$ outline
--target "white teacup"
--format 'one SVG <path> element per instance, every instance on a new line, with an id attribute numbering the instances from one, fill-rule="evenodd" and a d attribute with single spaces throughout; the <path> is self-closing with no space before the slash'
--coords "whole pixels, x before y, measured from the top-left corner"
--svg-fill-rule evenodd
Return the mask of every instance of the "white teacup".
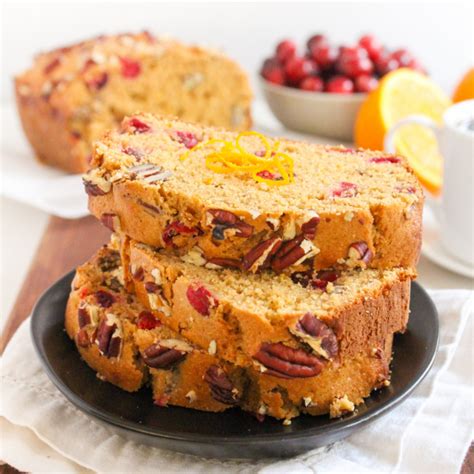
<path id="1" fill-rule="evenodd" d="M 460 260 L 474 265 L 474 128 L 474 100 L 467 100 L 454 105 L 447 109 L 443 116 L 443 126 L 440 126 L 428 117 L 420 115 L 409 116 L 395 124 L 386 135 L 384 142 L 385 150 L 391 153 L 395 152 L 394 135 L 397 129 L 406 124 L 415 123 L 428 127 L 435 133 L 444 161 L 443 191 L 440 200 L 428 199 L 427 203 L 433 210 L 440 227 L 441 242 L 446 251 Z"/>

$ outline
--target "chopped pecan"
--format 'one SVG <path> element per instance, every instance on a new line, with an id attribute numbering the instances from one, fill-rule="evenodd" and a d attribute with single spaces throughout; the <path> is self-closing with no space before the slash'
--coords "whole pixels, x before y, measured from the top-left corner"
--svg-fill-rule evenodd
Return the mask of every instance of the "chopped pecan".
<path id="1" fill-rule="evenodd" d="M 306 239 L 302 233 L 289 241 L 284 242 L 276 254 L 272 262 L 272 268 L 275 272 L 279 272 L 288 267 L 293 265 L 297 265 L 317 254 L 318 250 L 310 240 Z"/>
<path id="2" fill-rule="evenodd" d="M 161 214 L 161 209 L 156 206 L 146 202 L 141 199 L 139 199 L 138 198 L 137 203 L 145 209 L 150 214 L 154 216 L 157 215 Z"/>
<path id="3" fill-rule="evenodd" d="M 81 329 L 91 323 L 91 319 L 89 313 L 85 307 L 79 307 L 78 310 L 78 324 L 80 329 Z"/>
<path id="4" fill-rule="evenodd" d="M 355 260 L 360 260 L 367 264 L 372 260 L 373 254 L 369 248 L 366 242 L 362 241 L 358 241 L 351 244 L 348 251 L 348 258 Z"/>
<path id="5" fill-rule="evenodd" d="M 232 268 L 241 269 L 242 265 L 241 261 L 237 259 L 225 258 L 210 258 L 211 259 L 208 259 L 206 265 L 205 263 L 206 268 L 211 268 L 211 266 L 214 266 L 226 268 Z"/>
<path id="6" fill-rule="evenodd" d="M 110 293 L 103 290 L 99 290 L 95 292 L 95 297 L 99 305 L 104 308 L 109 308 L 115 301 L 115 297 Z"/>
<path id="7" fill-rule="evenodd" d="M 144 351 L 143 358 L 144 362 L 150 367 L 157 369 L 169 369 L 185 358 L 187 354 L 192 351 L 192 347 L 180 340 L 169 339 L 161 341 L 150 346 Z"/>
<path id="8" fill-rule="evenodd" d="M 236 405 L 240 400 L 240 395 L 237 389 L 223 369 L 216 365 L 211 365 L 206 372 L 204 379 L 209 385 L 211 395 L 215 400 L 227 405 Z"/>
<path id="9" fill-rule="evenodd" d="M 162 287 L 154 282 L 152 281 L 148 281 L 144 283 L 144 286 L 147 293 L 161 293 L 162 289 Z"/>
<path id="10" fill-rule="evenodd" d="M 113 232 L 121 230 L 119 217 L 116 214 L 112 213 L 103 213 L 101 216 L 100 220 L 102 224 Z"/>
<path id="11" fill-rule="evenodd" d="M 296 349 L 285 345 L 281 343 L 263 343 L 258 351 L 253 357 L 265 367 L 264 373 L 282 378 L 303 378 L 316 376 L 320 373 L 323 367 L 322 361 L 317 357 L 309 353 L 302 349 Z"/>
<path id="12" fill-rule="evenodd" d="M 120 354 L 122 342 L 122 333 L 121 324 L 118 318 L 114 315 L 108 312 L 99 325 L 97 332 L 95 341 L 101 354 L 109 358 L 118 357 Z"/>
<path id="13" fill-rule="evenodd" d="M 144 279 L 144 271 L 142 267 L 140 266 L 136 268 L 131 268 L 132 275 L 133 279 L 139 281 L 143 281 Z"/>
<path id="14" fill-rule="evenodd" d="M 90 338 L 89 334 L 85 328 L 81 328 L 76 335 L 76 341 L 77 345 L 84 348 L 90 346 L 91 341 Z"/>
<path id="15" fill-rule="evenodd" d="M 224 240 L 227 234 L 245 238 L 250 237 L 253 233 L 253 226 L 243 221 L 236 215 L 229 211 L 218 209 L 210 209 L 208 211 L 212 218 L 211 222 L 214 226 L 212 233 L 214 239 L 219 240 Z M 231 232 L 225 232 L 229 230 Z"/>
<path id="16" fill-rule="evenodd" d="M 242 265 L 243 269 L 256 272 L 260 269 L 267 268 L 270 264 L 273 258 L 278 252 L 282 244 L 281 238 L 277 237 L 272 237 L 261 242 L 251 249 L 243 258 Z"/>
<path id="17" fill-rule="evenodd" d="M 312 314 L 308 312 L 299 320 L 294 328 L 290 330 L 291 333 L 300 339 L 305 343 L 318 355 L 328 360 L 334 358 L 338 352 L 338 342 L 334 331 L 326 324 Z"/>
<path id="18" fill-rule="evenodd" d="M 98 259 L 98 266 L 102 272 L 107 272 L 112 271 L 118 268 L 121 264 L 120 259 L 120 252 L 112 250 L 106 254 Z"/>
<path id="19" fill-rule="evenodd" d="M 82 179 L 85 191 L 90 196 L 100 196 L 105 195 L 110 192 L 112 186 L 110 182 L 101 177 L 95 175 L 90 172 L 84 175 Z"/>

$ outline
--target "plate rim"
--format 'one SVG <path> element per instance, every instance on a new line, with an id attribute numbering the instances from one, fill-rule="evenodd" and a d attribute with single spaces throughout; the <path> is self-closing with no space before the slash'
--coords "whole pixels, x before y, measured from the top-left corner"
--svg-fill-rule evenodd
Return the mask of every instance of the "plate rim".
<path id="1" fill-rule="evenodd" d="M 166 439 L 181 442 L 189 442 L 208 445 L 213 444 L 257 444 L 290 440 L 295 441 L 324 434 L 336 434 L 347 429 L 355 430 L 369 423 L 372 419 L 382 416 L 402 402 L 419 386 L 433 366 L 438 351 L 440 338 L 439 329 L 439 316 L 436 306 L 427 292 L 419 283 L 412 280 L 410 294 L 414 288 L 422 294 L 430 308 L 433 318 L 434 325 L 433 332 L 435 340 L 431 353 L 425 354 L 424 359 L 428 359 L 426 363 L 416 374 L 410 384 L 401 392 L 384 401 L 374 409 L 366 412 L 355 418 L 341 418 L 334 420 L 330 426 L 325 425 L 306 428 L 302 431 L 291 432 L 226 435 L 220 436 L 196 433 L 180 433 L 159 432 L 155 427 L 152 432 L 146 426 L 110 415 L 89 404 L 71 390 L 62 380 L 54 369 L 36 336 L 39 317 L 35 316 L 39 312 L 39 308 L 47 301 L 50 294 L 55 291 L 57 286 L 67 281 L 71 282 L 76 270 L 71 270 L 53 283 L 41 296 L 37 301 L 31 313 L 30 335 L 36 352 L 43 368 L 51 381 L 66 399 L 85 414 L 122 430 L 143 435 L 149 438 Z"/>

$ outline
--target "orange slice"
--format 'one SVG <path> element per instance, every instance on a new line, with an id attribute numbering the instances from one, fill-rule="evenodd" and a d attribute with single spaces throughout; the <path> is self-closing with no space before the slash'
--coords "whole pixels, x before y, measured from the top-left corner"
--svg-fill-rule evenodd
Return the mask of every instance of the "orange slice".
<path id="1" fill-rule="evenodd" d="M 441 124 L 443 113 L 450 104 L 450 100 L 439 87 L 426 76 L 410 69 L 403 68 L 392 72 L 384 77 L 380 83 L 378 88 L 372 92 L 360 108 L 356 121 L 354 134 L 356 144 L 361 147 L 382 150 L 384 137 L 390 128 L 400 120 L 410 115 L 417 114 L 424 115 Z M 419 125 L 406 125 L 397 131 L 394 138 L 397 153 L 405 156 L 422 184 L 433 194 L 439 193 L 442 183 L 442 158 L 439 152 L 436 139 L 432 131 Z"/>
<path id="2" fill-rule="evenodd" d="M 463 77 L 457 86 L 454 93 L 453 98 L 453 102 L 457 103 L 458 102 L 471 99 L 474 99 L 474 68 L 471 68 Z"/>

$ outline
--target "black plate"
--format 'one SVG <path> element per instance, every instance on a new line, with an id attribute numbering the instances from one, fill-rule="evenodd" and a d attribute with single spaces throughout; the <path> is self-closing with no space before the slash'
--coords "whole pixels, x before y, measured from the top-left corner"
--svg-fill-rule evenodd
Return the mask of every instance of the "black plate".
<path id="1" fill-rule="evenodd" d="M 39 300 L 33 312 L 31 328 L 33 341 L 42 363 L 51 380 L 65 396 L 76 406 L 125 437 L 141 443 L 207 457 L 240 458 L 289 457 L 333 442 L 346 436 L 387 412 L 407 397 L 426 375 L 432 365 L 438 342 L 438 318 L 435 306 L 425 291 L 416 283 L 412 283 L 411 318 L 405 335 L 397 335 L 394 342 L 394 357 L 392 365 L 392 382 L 390 386 L 374 393 L 352 414 L 341 419 L 330 420 L 327 416 L 301 416 L 294 420 L 290 426 L 283 426 L 281 421 L 268 418 L 263 422 L 259 422 L 252 416 L 234 409 L 218 414 L 202 412 L 175 407 L 161 408 L 153 405 L 149 387 L 130 394 L 98 379 L 95 374 L 81 359 L 73 343 L 67 336 L 63 328 L 64 312 L 74 272 L 70 272 L 54 284 Z"/>

